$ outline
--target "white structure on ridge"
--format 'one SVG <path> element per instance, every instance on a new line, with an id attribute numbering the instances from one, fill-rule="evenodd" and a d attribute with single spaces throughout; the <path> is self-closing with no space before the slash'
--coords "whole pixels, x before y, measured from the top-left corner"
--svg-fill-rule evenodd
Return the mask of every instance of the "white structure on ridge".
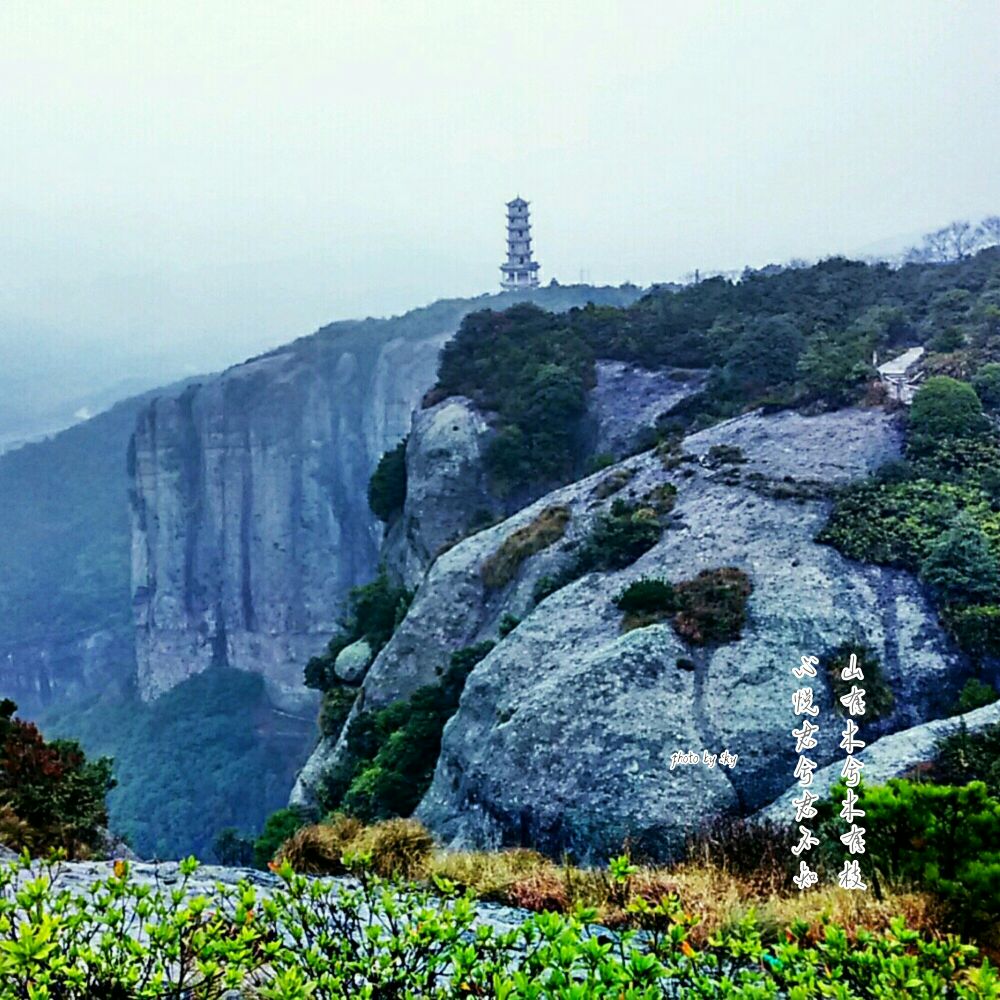
<path id="1" fill-rule="evenodd" d="M 537 287 L 539 283 L 538 272 L 540 265 L 532 260 L 531 241 L 528 202 L 518 197 L 507 203 L 507 261 L 499 267 L 502 273 L 501 286 L 504 290 L 514 290 Z"/>
<path id="2" fill-rule="evenodd" d="M 924 347 L 914 347 L 888 362 L 879 365 L 877 355 L 873 355 L 873 363 L 877 370 L 880 379 L 887 389 L 888 398 L 906 405 L 910 405 L 924 375 L 917 367 L 925 352 Z"/>

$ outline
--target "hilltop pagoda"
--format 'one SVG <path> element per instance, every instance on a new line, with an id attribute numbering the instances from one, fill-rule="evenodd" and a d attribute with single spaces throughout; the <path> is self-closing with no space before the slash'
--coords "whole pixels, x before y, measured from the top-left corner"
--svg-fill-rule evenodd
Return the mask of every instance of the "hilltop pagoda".
<path id="1" fill-rule="evenodd" d="M 532 260 L 531 242 L 528 201 L 518 197 L 507 204 L 507 261 L 500 266 L 502 274 L 501 287 L 505 290 L 515 290 L 539 287 L 538 272 L 540 265 Z"/>

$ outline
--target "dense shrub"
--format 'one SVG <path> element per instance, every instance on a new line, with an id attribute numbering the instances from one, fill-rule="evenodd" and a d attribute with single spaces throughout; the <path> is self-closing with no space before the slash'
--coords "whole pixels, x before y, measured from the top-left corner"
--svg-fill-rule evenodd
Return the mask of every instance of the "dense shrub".
<path id="1" fill-rule="evenodd" d="M 830 519 L 816 540 L 833 545 L 849 558 L 917 570 L 939 537 L 952 526 L 959 512 L 965 511 L 992 537 L 1000 536 L 1000 520 L 979 492 L 970 488 L 949 483 L 937 483 L 924 479 L 899 482 L 884 482 L 874 479 L 846 491 L 840 496 Z"/>
<path id="2" fill-rule="evenodd" d="M 387 523 L 402 512 L 406 497 L 407 485 L 407 474 L 405 457 L 407 438 L 404 438 L 393 448 L 383 454 L 369 482 L 368 491 L 368 500 L 371 511 L 381 520 Z"/>
<path id="3" fill-rule="evenodd" d="M 1000 697 L 1000 692 L 990 684 L 986 683 L 978 678 L 972 677 L 967 680 L 960 693 L 954 709 L 954 714 L 964 714 L 993 703 Z M 1000 795 L 1000 790 L 996 791 L 991 790 L 991 794 Z"/>
<path id="4" fill-rule="evenodd" d="M 664 529 L 655 511 L 647 507 L 638 507 L 616 498 L 608 512 L 598 516 L 588 536 L 582 543 L 575 559 L 570 575 L 574 577 L 593 571 L 616 571 L 629 566 L 658 542 Z"/>
<path id="5" fill-rule="evenodd" d="M 940 603 L 946 605 L 986 603 L 997 599 L 1000 594 L 1000 564 L 985 534 L 970 517 L 958 517 L 950 528 L 934 540 L 920 566 L 920 576 L 931 588 Z"/>
<path id="6" fill-rule="evenodd" d="M 826 667 L 832 691 L 834 706 L 838 712 L 845 715 L 845 710 L 839 701 L 840 697 L 848 693 L 855 682 L 842 680 L 841 671 L 849 665 L 852 654 L 856 657 L 865 679 L 856 683 L 865 689 L 866 720 L 873 721 L 884 718 L 891 712 L 895 699 L 891 688 L 885 678 L 880 657 L 874 649 L 864 642 L 852 641 L 843 643 L 820 659 Z"/>
<path id="7" fill-rule="evenodd" d="M 1000 363 L 991 362 L 982 366 L 973 377 L 971 384 L 983 406 L 990 410 L 1000 409 Z"/>
<path id="8" fill-rule="evenodd" d="M 330 810 L 340 810 L 367 821 L 410 815 L 429 786 L 440 749 L 441 736 L 445 724 L 455 711 L 468 673 L 492 650 L 494 643 L 487 641 L 455 652 L 438 683 L 421 687 L 407 700 L 396 701 L 380 709 L 360 714 L 347 726 L 347 759 L 338 770 L 326 776 L 323 805 Z"/>
<path id="9" fill-rule="evenodd" d="M 58 868 L 35 872 L 20 863 L 0 868 L 0 976 L 4 999 L 59 1000 L 160 1000 L 168 996 L 216 1000 L 249 987 L 260 1000 L 354 1000 L 359 997 L 449 999 L 459 996 L 567 1000 L 661 1000 L 666 995 L 739 998 L 836 996 L 842 1000 L 896 1000 L 900 997 L 975 999 L 997 996 L 1000 982 L 991 966 L 957 938 L 919 934 L 896 917 L 884 931 L 853 933 L 828 919 L 816 930 L 810 922 L 796 921 L 766 944 L 754 912 L 732 922 L 704 941 L 694 936 L 698 920 L 667 885 L 648 885 L 627 858 L 618 858 L 603 877 L 624 898 L 628 926 L 612 935 L 594 931 L 595 909 L 582 907 L 571 913 L 537 913 L 500 930 L 493 921 L 479 922 L 473 896 L 440 877 L 434 888 L 384 880 L 357 863 L 351 881 L 315 879 L 278 866 L 278 885 L 264 893 L 248 882 L 218 886 L 211 899 L 193 895 L 191 880 L 198 867 L 192 858 L 182 862 L 176 885 L 150 887 L 134 879 L 124 862 L 86 894 L 61 891 Z"/>
<path id="10" fill-rule="evenodd" d="M 974 781 L 982 782 L 990 796 L 1000 800 L 1000 723 L 988 726 L 973 734 L 961 720 L 956 728 L 936 742 L 932 775 L 935 781 L 947 785 L 966 785 Z M 996 701 L 997 692 L 993 689 L 991 701 Z"/>
<path id="11" fill-rule="evenodd" d="M 348 595 L 347 610 L 340 624 L 339 630 L 329 642 L 325 651 L 307 662 L 304 672 L 304 681 L 307 686 L 324 692 L 339 684 L 334 672 L 337 656 L 349 645 L 362 638 L 368 642 L 373 658 L 384 647 L 406 614 L 413 597 L 413 591 L 395 583 L 383 567 L 372 582 L 351 589 Z"/>
<path id="12" fill-rule="evenodd" d="M 5 699 L 0 702 L 0 810 L 2 814 L 2 842 L 12 849 L 43 853 L 58 847 L 71 857 L 86 856 L 103 847 L 103 828 L 108 823 L 106 796 L 114 786 L 111 758 L 88 761 L 78 743 L 68 740 L 46 741 L 34 724 L 14 717 L 17 706 L 12 700 Z"/>
<path id="13" fill-rule="evenodd" d="M 275 811 L 268 816 L 261 832 L 255 841 L 253 847 L 254 863 L 257 868 L 265 869 L 275 856 L 282 844 L 299 829 L 307 824 L 308 818 L 301 809 L 287 807 Z"/>
<path id="14" fill-rule="evenodd" d="M 342 684 L 336 684 L 324 690 L 320 709 L 319 724 L 320 732 L 325 736 L 335 736 L 340 733 L 358 695 L 357 690 L 353 687 Z"/>
<path id="15" fill-rule="evenodd" d="M 731 567 L 701 571 L 695 578 L 677 583 L 675 589 L 678 610 L 673 620 L 674 629 L 685 641 L 697 645 L 732 642 L 740 638 L 746 618 L 746 606 L 752 587 L 749 577 L 741 569 Z"/>
<path id="16" fill-rule="evenodd" d="M 1000 802 L 990 796 L 982 781 L 960 786 L 925 784 L 895 778 L 884 785 L 860 788 L 858 806 L 865 811 L 865 860 L 885 885 L 917 885 L 938 894 L 951 905 L 954 918 L 967 928 L 991 924 L 1000 918 Z M 846 790 L 842 782 L 831 791 L 831 797 L 817 805 L 831 843 L 842 832 L 843 824 L 833 815 Z"/>
<path id="17" fill-rule="evenodd" d="M 515 306 L 503 313 L 484 311 L 466 316 L 456 336 L 443 348 L 434 399 L 452 395 L 468 395 L 481 409 L 497 412 L 499 427 L 485 454 L 495 490 L 503 496 L 528 487 L 538 494 L 538 485 L 568 480 L 581 457 L 581 420 L 586 410 L 586 390 L 594 384 L 594 356 L 591 346 L 573 331 L 566 315 L 556 316 L 528 303 Z"/>
<path id="18" fill-rule="evenodd" d="M 942 618 L 947 628 L 955 637 L 962 649 L 977 661 L 996 655 L 1000 648 L 1000 605 L 974 605 L 967 607 L 952 607 L 944 610 Z"/>
<path id="19" fill-rule="evenodd" d="M 508 535 L 496 551 L 483 562 L 480 571 L 481 578 L 486 586 L 492 588 L 502 588 L 515 577 L 522 563 L 531 556 L 550 546 L 563 537 L 571 516 L 570 508 L 560 505 L 545 508 L 530 522 Z"/>
<path id="20" fill-rule="evenodd" d="M 915 398 L 907 448 L 909 460 L 884 470 L 867 482 L 843 491 L 818 541 L 832 544 L 850 558 L 903 567 L 920 574 L 936 601 L 943 622 L 965 651 L 979 661 L 1000 652 L 1000 443 L 986 428 L 977 397 L 968 385 L 944 378 L 929 380 Z"/>
<path id="21" fill-rule="evenodd" d="M 983 415 L 981 402 L 971 385 L 946 376 L 936 376 L 929 379 L 917 392 L 911 407 L 909 421 L 909 446 L 911 451 L 921 452 L 931 442 L 944 438 L 959 438 L 974 437 L 985 432 L 989 426 Z"/>
<path id="22" fill-rule="evenodd" d="M 219 831 L 213 842 L 212 851 L 215 858 L 220 865 L 235 867 L 248 867 L 254 863 L 254 839 L 242 833 L 234 827 L 226 827 Z"/>
<path id="23" fill-rule="evenodd" d="M 634 581 L 625 587 L 614 599 L 615 606 L 627 614 L 646 614 L 669 613 L 676 610 L 676 598 L 673 585 L 668 581 L 660 579 L 644 577 Z"/>

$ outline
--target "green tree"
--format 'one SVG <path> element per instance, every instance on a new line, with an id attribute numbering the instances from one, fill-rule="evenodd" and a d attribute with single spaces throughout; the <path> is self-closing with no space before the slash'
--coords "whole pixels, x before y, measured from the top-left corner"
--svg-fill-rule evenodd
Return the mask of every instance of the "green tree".
<path id="1" fill-rule="evenodd" d="M 251 866 L 254 860 L 254 843 L 252 839 L 246 836 L 233 827 L 227 827 L 219 831 L 213 843 L 213 852 L 219 864 L 226 866 L 241 867 Z"/>
<path id="2" fill-rule="evenodd" d="M 1000 408 L 1000 363 L 992 362 L 982 366 L 972 379 L 972 386 L 983 405 L 988 409 L 992 410 Z"/>
<path id="3" fill-rule="evenodd" d="M 265 869 L 274 857 L 281 844 L 307 823 L 308 819 L 302 810 L 290 807 L 280 809 L 269 815 L 260 834 L 253 844 L 253 856 L 255 867 Z"/>
<path id="4" fill-rule="evenodd" d="M 88 760 L 77 741 L 57 740 L 47 742 L 34 724 L 14 717 L 17 705 L 5 698 L 0 704 L 0 812 L 6 811 L 6 819 L 15 842 L 9 846 L 43 852 L 53 848 L 63 848 L 72 858 L 102 847 L 103 829 L 108 823 L 106 797 L 114 786 L 111 757 Z"/>
<path id="5" fill-rule="evenodd" d="M 736 339 L 728 353 L 724 373 L 726 382 L 746 398 L 752 399 L 780 387 L 792 384 L 796 379 L 798 361 L 805 343 L 805 339 L 793 316 L 782 315 L 751 320 Z"/>
<path id="6" fill-rule="evenodd" d="M 404 438 L 393 448 L 383 454 L 369 482 L 368 491 L 368 499 L 370 510 L 382 521 L 389 522 L 402 511 L 406 499 L 407 477 L 405 455 L 408 438 Z"/>
<path id="7" fill-rule="evenodd" d="M 911 437 L 926 447 L 927 442 L 947 437 L 974 437 L 980 435 L 989 427 L 983 415 L 982 403 L 971 385 L 947 376 L 936 376 L 929 379 L 916 394 L 910 412 L 909 429 Z"/>
<path id="8" fill-rule="evenodd" d="M 837 340 L 825 333 L 820 333 L 812 338 L 798 362 L 797 371 L 808 394 L 833 406 L 844 406 L 855 400 L 860 388 L 873 373 L 865 361 L 862 346 L 856 342 L 846 343 Z"/>
<path id="9" fill-rule="evenodd" d="M 921 578 L 931 587 L 942 605 L 988 603 L 1000 594 L 1000 565 L 984 533 L 969 517 L 959 516 L 951 528 L 943 533 L 932 545 L 920 568 Z"/>

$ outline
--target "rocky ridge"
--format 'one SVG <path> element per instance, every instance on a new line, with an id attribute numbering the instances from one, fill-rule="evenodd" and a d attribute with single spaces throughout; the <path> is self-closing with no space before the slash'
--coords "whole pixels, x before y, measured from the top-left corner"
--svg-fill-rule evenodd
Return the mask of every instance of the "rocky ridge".
<path id="1" fill-rule="evenodd" d="M 962 677 L 963 661 L 940 628 L 919 584 L 905 572 L 854 563 L 813 541 L 829 510 L 828 489 L 863 476 L 900 453 L 901 434 L 892 417 L 877 409 L 853 409 L 808 418 L 793 412 L 745 415 L 691 436 L 682 443 L 689 459 L 673 464 L 648 451 L 550 494 L 512 517 L 465 539 L 437 557 L 423 579 L 407 617 L 368 672 L 355 710 L 386 704 L 433 680 L 453 650 L 490 638 L 499 642 L 470 675 L 457 713 L 447 725 L 433 782 L 417 813 L 444 842 L 487 847 L 524 843 L 601 859 L 628 838 L 662 857 L 677 851 L 685 830 L 715 813 L 753 814 L 791 784 L 791 667 L 802 653 L 821 654 L 848 639 L 862 639 L 877 650 L 897 701 L 879 731 L 896 732 L 944 714 Z M 754 583 L 742 640 L 715 647 L 689 647 L 666 622 L 624 633 L 612 598 L 630 581 L 649 575 L 678 581 L 721 565 L 741 568 Z M 656 546 L 618 573 L 590 573 L 534 604 L 539 579 L 559 573 L 596 519 L 618 496 L 640 501 L 668 481 L 679 489 L 670 524 Z M 564 538 L 525 560 L 513 580 L 499 591 L 485 587 L 480 568 L 506 538 L 554 505 L 571 511 Z M 669 768 L 673 751 L 725 750 L 738 755 L 736 768 Z M 338 757 L 336 741 L 325 741 L 299 780 L 297 801 L 308 801 L 320 773 Z M 501 640 L 497 627 L 504 614 L 523 620 Z M 821 721 L 830 732 L 836 723 L 826 696 Z M 838 754 L 833 744 L 819 752 L 824 765 Z"/>
<path id="2" fill-rule="evenodd" d="M 335 632 L 347 590 L 372 578 L 378 565 L 382 528 L 367 506 L 367 482 L 380 456 L 408 432 L 412 413 L 435 378 L 439 348 L 454 333 L 463 316 L 474 309 L 502 309 L 525 297 L 510 294 L 441 302 L 398 318 L 338 324 L 236 367 L 177 396 L 158 397 L 141 415 L 130 452 L 132 528 L 132 599 L 139 692 L 150 700 L 210 665 L 224 665 L 262 674 L 276 703 L 293 711 L 314 703 L 302 683 L 302 666 Z M 631 301 L 639 291 L 574 286 L 537 289 L 529 298 L 558 311 L 590 301 L 621 303 Z"/>

